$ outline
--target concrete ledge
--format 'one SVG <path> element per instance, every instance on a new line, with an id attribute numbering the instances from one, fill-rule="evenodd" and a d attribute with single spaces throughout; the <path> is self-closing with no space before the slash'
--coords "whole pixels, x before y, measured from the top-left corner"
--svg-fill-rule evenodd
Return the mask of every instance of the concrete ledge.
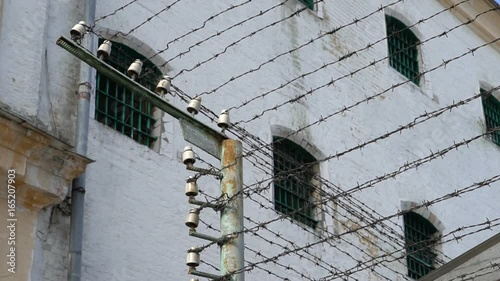
<path id="1" fill-rule="evenodd" d="M 15 170 L 16 202 L 26 207 L 35 210 L 58 203 L 64 199 L 70 189 L 72 179 L 83 173 L 86 167 L 92 160 L 70 151 L 71 146 L 44 132 L 30 125 L 19 117 L 6 112 L 0 112 L 0 153 L 1 157 L 0 164 L 0 182 L 7 182 L 8 170 Z M 6 198 L 6 189 L 0 189 L 0 197 Z"/>

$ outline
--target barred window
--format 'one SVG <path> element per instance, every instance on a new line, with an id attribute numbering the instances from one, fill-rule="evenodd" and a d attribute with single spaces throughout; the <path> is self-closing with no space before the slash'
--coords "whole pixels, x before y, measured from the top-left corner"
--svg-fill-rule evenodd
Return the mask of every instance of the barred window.
<path id="1" fill-rule="evenodd" d="M 152 135 L 153 127 L 156 120 L 152 117 L 155 109 L 150 103 L 97 71 L 96 80 L 95 119 L 100 122 L 135 140 L 138 143 L 151 147 L 157 138 Z M 136 51 L 122 44 L 113 41 L 111 54 L 106 60 L 107 63 L 119 71 L 125 74 L 129 66 L 134 60 L 139 59 L 144 61 L 142 73 L 138 81 L 142 85 L 153 91 L 157 80 L 161 77 L 161 73 L 156 66 L 147 60 Z M 99 43 L 103 42 L 102 38 Z"/>
<path id="2" fill-rule="evenodd" d="M 414 279 L 418 279 L 435 269 L 434 265 L 436 256 L 437 256 L 434 252 L 434 247 L 436 243 L 437 235 L 437 229 L 426 219 L 420 215 L 412 212 L 404 214 L 405 243 L 407 254 L 407 258 L 408 276 Z"/>
<path id="3" fill-rule="evenodd" d="M 274 166 L 274 174 L 277 178 L 274 184 L 274 197 L 275 209 L 280 212 L 288 215 L 293 219 L 315 229 L 318 222 L 315 218 L 315 187 L 312 181 L 315 167 L 311 166 L 304 169 L 299 169 L 305 164 L 316 161 L 316 159 L 300 146 L 293 142 L 284 138 L 274 137 L 273 142 Z"/>
<path id="4" fill-rule="evenodd" d="M 407 26 L 400 21 L 390 16 L 386 16 L 387 39 L 388 43 L 389 63 L 391 66 L 418 86 L 420 79 L 419 72 L 418 50 L 417 45 L 419 41 L 415 34 L 408 29 Z"/>
<path id="5" fill-rule="evenodd" d="M 312 10 L 314 10 L 315 6 L 315 0 L 298 0 L 302 3 L 309 9 Z"/>
<path id="6" fill-rule="evenodd" d="M 482 102 L 483 108 L 486 124 L 487 130 L 490 130 L 494 128 L 500 128 L 500 101 L 496 97 L 491 94 L 482 97 Z M 491 134 L 491 139 L 495 144 L 500 145 L 500 131 L 497 131 Z M 481 92 L 485 92 L 487 90 L 481 89 Z"/>

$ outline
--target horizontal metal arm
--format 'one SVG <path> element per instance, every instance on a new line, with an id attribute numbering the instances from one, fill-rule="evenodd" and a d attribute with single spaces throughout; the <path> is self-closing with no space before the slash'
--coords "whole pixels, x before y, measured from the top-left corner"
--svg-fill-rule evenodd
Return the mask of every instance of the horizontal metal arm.
<path id="1" fill-rule="evenodd" d="M 213 242 L 217 243 L 219 247 L 220 246 L 224 244 L 230 240 L 238 236 L 236 235 L 230 234 L 220 237 L 216 237 L 200 233 L 198 233 L 195 229 L 191 228 L 189 231 L 189 235 L 195 237 Z"/>
<path id="2" fill-rule="evenodd" d="M 201 174 L 202 175 L 212 175 L 218 178 L 218 179 L 222 179 L 223 175 L 219 172 L 212 169 L 207 169 L 196 167 L 192 165 L 187 165 L 186 168 L 188 170 L 197 172 Z"/>
<path id="3" fill-rule="evenodd" d="M 195 200 L 194 197 L 190 197 L 188 202 L 191 204 L 200 206 L 203 208 L 207 208 L 205 207 L 211 208 L 217 211 L 221 209 L 224 205 L 225 204 L 216 204 L 208 202 L 200 201 Z"/>
<path id="4" fill-rule="evenodd" d="M 188 272 L 189 274 L 197 276 L 211 279 L 215 281 L 219 281 L 226 280 L 227 278 L 226 276 L 222 276 L 208 273 L 197 271 L 194 267 L 190 267 L 189 271 Z"/>
<path id="5" fill-rule="evenodd" d="M 213 156 L 220 160 L 220 149 L 223 140 L 229 139 L 228 137 L 215 130 L 181 110 L 162 99 L 160 96 L 146 88 L 137 82 L 131 79 L 105 62 L 96 57 L 95 55 L 74 42 L 64 37 L 57 38 L 56 44 L 98 71 L 102 74 L 148 101 L 162 111 L 179 120 L 183 128 L 183 133 L 185 140 L 195 145 L 200 147 Z M 212 144 L 207 150 L 206 143 Z M 190 131 L 186 133 L 186 127 Z"/>
<path id="6" fill-rule="evenodd" d="M 196 230 L 192 229 L 189 230 L 189 235 L 195 237 L 206 240 L 214 242 L 219 242 L 220 238 L 196 232 Z"/>

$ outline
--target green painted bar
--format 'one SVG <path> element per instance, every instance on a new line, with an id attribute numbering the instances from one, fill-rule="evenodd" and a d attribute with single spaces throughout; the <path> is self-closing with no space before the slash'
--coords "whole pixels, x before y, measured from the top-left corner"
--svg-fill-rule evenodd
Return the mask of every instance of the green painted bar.
<path id="1" fill-rule="evenodd" d="M 386 15 L 386 21 L 388 40 L 389 64 L 398 71 L 417 85 L 419 85 L 419 66 L 417 45 L 419 41 L 418 39 L 403 23 L 396 19 Z"/>
<path id="2" fill-rule="evenodd" d="M 482 97 L 482 102 L 485 119 L 487 129 L 490 130 L 494 128 L 500 127 L 500 101 L 494 96 L 490 94 L 486 97 Z M 495 132 L 491 134 L 491 139 L 495 144 L 500 145 L 500 132 Z M 487 90 L 481 89 L 481 92 L 485 92 Z"/>
<path id="3" fill-rule="evenodd" d="M 101 122 L 130 137 L 139 143 L 150 146 L 157 138 L 150 135 L 152 125 L 155 121 L 152 115 L 153 110 L 150 102 L 141 99 L 141 96 L 114 82 L 110 79 L 102 75 L 98 72 L 96 77 L 97 81 L 96 102 L 96 119 Z M 142 56 L 133 50 L 114 41 L 111 54 L 107 61 L 110 65 L 120 72 L 125 73 L 129 65 L 136 59 L 145 59 Z M 155 85 L 157 79 L 161 74 L 152 63 L 146 62 L 144 66 L 148 70 L 154 70 L 149 74 L 140 78 L 139 82 L 147 88 L 152 89 Z M 104 102 L 104 108 L 101 107 Z M 109 86 L 113 83 L 113 87 Z M 104 83 L 106 87 L 102 87 Z"/>
<path id="4" fill-rule="evenodd" d="M 275 209 L 285 214 L 289 214 L 291 218 L 314 228 L 318 222 L 314 217 L 314 210 L 310 205 L 315 187 L 311 184 L 306 184 L 312 180 L 312 173 L 304 173 L 295 174 L 298 179 L 292 177 L 281 179 L 275 182 L 274 190 L 275 198 Z M 315 161 L 314 157 L 297 144 L 285 139 L 274 137 L 274 160 L 275 174 L 284 172 L 287 175 L 286 171 L 295 169 L 299 166 L 293 163 L 307 163 Z"/>
<path id="5" fill-rule="evenodd" d="M 434 242 L 433 237 L 438 230 L 427 220 L 418 214 L 411 212 L 404 214 L 404 225 L 407 254 L 408 276 L 412 278 L 417 279 L 431 272 L 434 268 L 434 262 L 436 255 L 433 251 Z"/>

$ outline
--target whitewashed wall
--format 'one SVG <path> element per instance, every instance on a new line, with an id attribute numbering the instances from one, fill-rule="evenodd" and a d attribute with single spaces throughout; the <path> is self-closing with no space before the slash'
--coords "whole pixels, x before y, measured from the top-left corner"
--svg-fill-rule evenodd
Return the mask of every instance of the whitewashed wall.
<path id="1" fill-rule="evenodd" d="M 158 153 L 92 120 L 90 125 L 89 156 L 97 161 L 88 168 L 85 214 L 83 279 L 88 281 L 133 280 L 187 280 L 185 261 L 186 250 L 191 246 L 202 245 L 202 241 L 188 237 L 184 222 L 189 206 L 183 192 L 184 181 L 188 174 L 178 157 L 185 144 L 178 124 L 165 116 L 166 139 Z M 52 0 L 25 5 L 14 1 L 5 1 L 2 22 L 0 48 L 0 84 L 8 91 L 2 91 L 1 106 L 18 113 L 64 139 L 73 140 L 77 61 L 54 44 L 56 37 L 63 35 L 81 18 L 81 1 Z M 320 154 L 331 155 L 376 137 L 411 121 L 417 116 L 471 96 L 478 92 L 480 83 L 491 86 L 500 85 L 500 53 L 487 47 L 426 75 L 419 88 L 412 84 L 403 85 L 371 101 L 305 130 L 302 137 L 318 148 Z M 214 60 L 176 78 L 173 83 L 190 95 L 210 90 L 231 78 L 313 38 L 324 32 L 367 15 L 389 1 L 325 1 L 317 13 L 308 11 L 256 34 L 231 48 Z M 403 164 L 485 131 L 484 119 L 480 99 L 397 135 L 321 165 L 321 176 L 346 189 L 398 168 Z M 383 216 L 398 212 L 404 201 L 417 202 L 433 199 L 498 173 L 500 148 L 485 138 L 409 172 L 354 195 Z M 205 97 L 202 103 L 217 113 L 276 87 L 302 74 L 385 37 L 384 13 L 380 12 L 358 23 L 277 60 Z M 244 127 L 267 143 L 271 140 L 273 125 L 295 130 L 333 112 L 386 89 L 405 79 L 384 61 L 276 111 L 272 111 Z M 210 16 L 237 3 L 231 1 L 182 0 L 122 40 L 135 48 L 143 44 L 154 50 L 163 49 L 167 42 L 202 24 Z M 243 108 L 231 112 L 232 121 L 249 119 L 264 109 L 287 100 L 367 65 L 371 62 L 387 55 L 387 46 L 385 40 L 366 51 L 302 79 Z M 40 214 L 39 231 L 45 235 L 35 252 L 31 280 L 65 280 L 68 219 L 57 210 L 51 228 L 46 214 Z M 464 225 L 474 224 L 498 216 L 500 195 L 494 191 L 500 185 L 496 185 L 428 208 L 443 224 L 445 233 Z M 263 26 L 287 16 L 302 7 L 296 0 L 290 2 L 194 48 L 185 55 L 168 63 L 169 75 L 174 75 L 224 50 L 227 45 Z M 485 42 L 464 26 L 439 39 L 421 45 L 423 70 L 430 69 Z M 259 0 L 228 12 L 207 24 L 205 28 L 171 45 L 160 57 L 167 61 L 198 41 L 280 2 Z M 97 24 L 101 30 L 128 31 L 173 1 L 150 0 L 137 2 Z M 366 260 L 371 258 L 348 244 L 353 243 L 374 257 L 383 253 L 377 245 L 390 250 L 380 233 L 372 229 L 344 237 L 348 242 L 336 240 L 331 242 L 357 259 Z M 437 0 L 409 1 L 392 6 L 386 12 L 412 24 L 443 9 Z M 446 13 L 413 28 L 423 41 L 461 23 L 450 14 Z M 286 221 L 270 223 L 269 228 L 301 246 L 318 241 L 317 237 Z M 308 250 L 336 268 L 344 269 L 357 265 L 355 260 L 324 243 Z M 279 262 L 316 279 L 329 274 L 326 270 L 290 254 Z M 452 258 L 489 237 L 490 232 L 470 236 L 457 243 L 446 243 L 441 250 Z M 341 225 L 357 226 L 359 220 L 340 211 L 337 217 L 326 216 L 326 226 L 329 232 L 341 233 L 347 229 Z M 278 246 L 272 246 L 258 238 L 246 236 L 246 245 L 269 257 L 284 251 Z M 274 218 L 276 214 L 246 199 L 245 214 L 260 222 Z M 130 1 L 98 0 L 97 17 L 109 13 Z M 265 177 L 265 173 L 245 161 L 245 184 L 251 184 Z M 292 280 L 301 280 L 300 275 L 271 264 L 262 266 Z M 218 195 L 217 181 L 205 177 L 200 183 L 205 192 Z M 252 270 L 246 280 L 272 280 L 277 279 L 260 270 Z M 368 270 L 352 276 L 361 280 L 381 280 L 377 274 Z M 218 251 L 211 248 L 201 259 L 218 265 Z M 387 268 L 376 267 L 376 272 L 394 280 L 403 280 Z M 218 215 L 204 210 L 202 218 L 217 225 Z M 286 243 L 262 229 L 260 234 L 281 244 Z M 32 14 L 41 15 L 36 26 L 25 20 Z M 405 274 L 404 263 L 391 263 L 390 267 Z M 253 253 L 247 252 L 247 261 L 259 261 Z M 170 98 L 176 106 L 186 107 L 178 98 Z M 200 266 L 200 270 L 215 272 L 210 267 Z M 272 199 L 272 189 L 262 195 Z M 198 116 L 204 123 L 211 123 L 205 116 Z M 402 226 L 402 219 L 393 219 L 394 223 Z M 64 264 L 61 268 L 52 267 L 52 263 Z M 401 228 L 389 224 L 402 234 Z"/>

